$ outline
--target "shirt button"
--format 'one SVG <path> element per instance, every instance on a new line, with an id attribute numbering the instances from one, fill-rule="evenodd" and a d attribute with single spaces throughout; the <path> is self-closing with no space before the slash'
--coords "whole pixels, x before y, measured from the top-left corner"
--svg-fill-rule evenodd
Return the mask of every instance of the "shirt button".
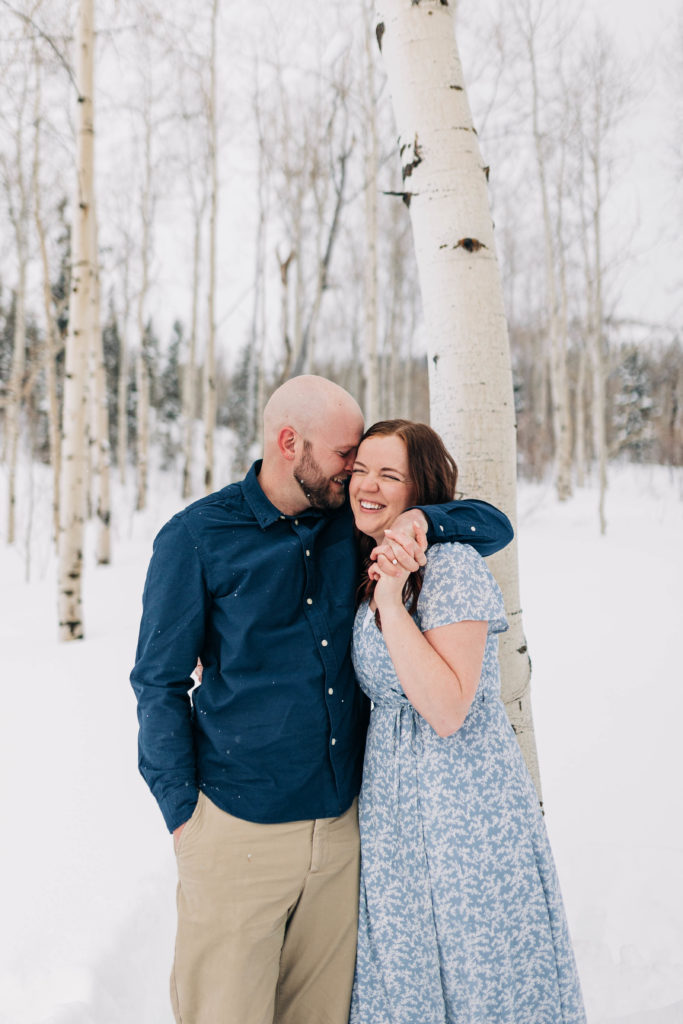
<path id="1" fill-rule="evenodd" d="M 310 550 L 308 549 L 307 548 L 305 552 L 306 556 L 310 556 Z"/>
<path id="2" fill-rule="evenodd" d="M 285 519 L 286 517 L 284 515 L 280 515 L 279 519 Z"/>
<path id="3" fill-rule="evenodd" d="M 328 645 L 328 641 L 325 639 L 324 638 L 321 642 L 321 644 L 323 647 L 327 647 Z"/>
<path id="4" fill-rule="evenodd" d="M 313 604 L 313 600 L 311 598 L 307 598 L 306 601 L 306 602 L 308 605 L 312 605 Z"/>
<path id="5" fill-rule="evenodd" d="M 336 739 L 334 738 L 331 739 L 331 744 L 332 746 L 336 745 Z"/>
<path id="6" fill-rule="evenodd" d="M 298 519 L 295 519 L 294 521 L 295 525 L 298 525 L 299 523 Z"/>
<path id="7" fill-rule="evenodd" d="M 472 532 L 474 532 L 476 531 L 476 527 L 475 526 L 471 526 L 470 528 Z"/>
<path id="8" fill-rule="evenodd" d="M 328 688 L 328 693 L 329 695 L 333 695 L 334 691 L 333 688 Z"/>
<path id="9" fill-rule="evenodd" d="M 441 531 L 442 533 L 444 529 L 443 525 L 439 525 L 441 526 L 439 527 Z"/>

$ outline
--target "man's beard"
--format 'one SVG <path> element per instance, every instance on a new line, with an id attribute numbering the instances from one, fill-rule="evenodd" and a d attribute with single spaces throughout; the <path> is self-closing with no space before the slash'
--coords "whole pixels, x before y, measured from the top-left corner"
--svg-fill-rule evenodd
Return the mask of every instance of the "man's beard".
<path id="1" fill-rule="evenodd" d="M 329 510 L 338 508 L 343 505 L 346 499 L 346 489 L 340 490 L 329 477 L 325 477 L 319 466 L 312 456 L 312 444 L 308 441 L 304 440 L 303 454 L 300 462 L 294 467 L 293 474 L 311 507 L 322 510 Z M 344 474 L 340 473 L 340 477 Z"/>

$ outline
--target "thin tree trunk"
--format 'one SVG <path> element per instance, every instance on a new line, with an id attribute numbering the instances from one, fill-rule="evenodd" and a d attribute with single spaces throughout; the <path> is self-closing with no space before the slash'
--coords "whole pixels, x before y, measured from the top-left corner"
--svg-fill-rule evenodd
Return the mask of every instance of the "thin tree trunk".
<path id="1" fill-rule="evenodd" d="M 150 400 L 150 379 L 147 346 L 147 328 L 145 312 L 149 281 L 152 215 L 152 136 L 151 99 L 148 92 L 145 98 L 144 173 L 142 205 L 141 276 L 137 307 L 138 350 L 136 360 L 136 385 L 137 395 L 136 424 L 137 436 L 136 440 L 137 484 L 136 510 L 140 511 L 146 509 L 149 466 Z M 151 89 L 150 84 L 146 83 L 144 88 Z"/>
<path id="2" fill-rule="evenodd" d="M 284 353 L 283 365 L 280 376 L 280 384 L 288 379 L 293 357 L 292 343 L 289 332 L 289 268 L 296 254 L 292 250 L 283 261 L 277 252 L 277 257 L 280 270 L 281 291 L 280 296 L 280 329 Z"/>
<path id="3" fill-rule="evenodd" d="M 94 444 L 93 454 L 95 511 L 98 526 L 95 549 L 97 564 L 109 564 L 111 560 L 111 540 L 110 453 L 108 404 L 101 321 L 99 265 L 97 237 L 96 210 L 93 200 L 93 254 L 94 262 L 91 345 L 92 389 L 93 394 L 91 427 Z"/>
<path id="4" fill-rule="evenodd" d="M 594 382 L 593 389 L 594 400 L 593 413 L 596 451 L 598 462 L 599 495 L 598 512 L 601 535 L 606 534 L 607 524 L 605 507 L 607 486 L 607 452 L 605 400 L 606 386 L 605 360 L 603 350 L 603 333 L 604 315 L 602 291 L 602 248 L 601 211 L 602 193 L 600 175 L 599 139 L 596 139 L 596 154 L 593 160 L 594 207 L 593 226 L 595 290 L 594 330 L 591 349 Z"/>
<path id="5" fill-rule="evenodd" d="M 192 298 L 190 333 L 187 357 L 182 383 L 183 458 L 182 497 L 187 500 L 192 493 L 192 479 L 194 423 L 196 411 L 196 351 L 200 274 L 201 232 L 204 202 L 195 207 L 193 249 Z"/>
<path id="6" fill-rule="evenodd" d="M 372 44 L 373 34 L 372 29 L 371 8 L 366 8 L 365 57 L 366 74 L 365 89 L 365 257 L 364 321 L 365 381 L 364 409 L 366 423 L 371 424 L 380 419 L 380 402 L 379 371 L 377 347 L 378 341 L 377 295 L 377 197 L 378 137 L 376 115 L 375 81 Z"/>
<path id="7" fill-rule="evenodd" d="M 607 525 L 605 508 L 607 484 L 607 455 L 605 401 L 605 374 L 602 333 L 604 316 L 602 295 L 601 238 L 601 187 L 598 160 L 592 157 L 589 185 L 594 205 L 592 218 L 588 216 L 583 190 L 579 193 L 580 205 L 586 298 L 586 341 L 591 368 L 592 402 L 591 415 L 594 452 L 598 468 L 598 515 L 601 534 L 605 534 Z M 583 175 L 585 153 L 581 150 L 581 170 Z"/>
<path id="8" fill-rule="evenodd" d="M 18 274 L 15 298 L 14 337 L 12 367 L 7 394 L 6 407 L 6 443 L 8 474 L 8 511 L 7 542 L 13 545 L 16 539 L 16 501 L 17 462 L 22 406 L 22 386 L 26 363 L 25 356 L 26 334 L 25 302 L 27 259 L 25 237 L 25 224 L 15 223 L 15 233 L 17 248 Z"/>
<path id="9" fill-rule="evenodd" d="M 258 134 L 258 161 L 257 184 L 258 219 L 255 249 L 254 283 L 250 347 L 248 360 L 246 417 L 247 421 L 247 442 L 249 446 L 253 445 L 259 435 L 259 424 L 261 420 L 261 396 L 263 385 L 263 353 L 265 326 L 264 314 L 266 292 L 265 285 L 265 243 L 268 217 L 266 183 L 265 143 L 261 120 L 258 67 L 255 71 L 256 83 L 256 93 L 254 101 L 254 117 Z"/>
<path id="10" fill-rule="evenodd" d="M 130 315 L 130 253 L 127 240 L 123 272 L 123 309 L 118 333 L 119 337 L 119 355 L 117 389 L 117 466 L 121 484 L 125 485 L 128 456 L 128 411 L 127 404 L 129 361 L 129 349 L 128 338 Z"/>
<path id="11" fill-rule="evenodd" d="M 53 314 L 50 271 L 45 231 L 42 216 L 39 172 L 41 157 L 40 143 L 41 139 L 40 99 L 41 95 L 40 62 L 35 55 L 37 80 L 36 89 L 33 186 L 34 190 L 34 218 L 39 245 L 42 275 L 42 291 L 45 331 L 43 350 L 43 364 L 46 384 L 49 455 L 53 478 L 52 506 L 54 539 L 56 544 L 59 533 L 59 488 L 61 459 L 60 438 L 59 407 L 57 392 L 56 358 L 57 354 L 57 325 Z"/>
<path id="12" fill-rule="evenodd" d="M 76 44 L 76 78 L 79 92 L 77 114 L 77 176 L 74 200 L 71 244 L 73 265 L 72 269 L 64 389 L 62 468 L 61 484 L 58 583 L 59 636 L 61 640 L 81 639 L 84 635 L 81 586 L 83 563 L 83 544 L 86 497 L 85 483 L 86 459 L 85 442 L 87 399 L 87 374 L 93 281 L 93 232 L 94 128 L 93 100 L 94 56 L 93 0 L 80 0 Z"/>
<path id="13" fill-rule="evenodd" d="M 578 354 L 575 401 L 575 410 L 574 459 L 577 487 L 583 487 L 585 482 L 586 468 L 586 413 L 585 402 L 586 380 L 586 349 L 582 338 Z"/>
<path id="14" fill-rule="evenodd" d="M 570 458 L 571 444 L 570 436 L 566 360 L 566 338 L 562 321 L 556 263 L 556 247 L 562 247 L 562 238 L 555 239 L 552 222 L 544 147 L 545 143 L 540 124 L 540 89 L 538 81 L 535 29 L 529 14 L 529 23 L 526 29 L 526 42 L 531 76 L 532 96 L 532 127 L 542 207 L 542 212 L 548 304 L 548 316 L 550 351 L 550 375 L 555 463 L 555 483 L 558 497 L 562 502 L 571 496 Z"/>
<path id="15" fill-rule="evenodd" d="M 214 489 L 214 442 L 217 405 L 215 355 L 215 311 L 218 199 L 217 134 L 216 46 L 217 23 L 219 0 L 213 0 L 212 9 L 210 68 L 210 89 L 208 107 L 210 173 L 211 177 L 209 239 L 208 318 L 207 342 L 204 363 L 204 487 L 207 494 Z"/>
<path id="16" fill-rule="evenodd" d="M 437 0 L 381 0 L 378 34 L 394 103 L 402 163 L 405 200 L 410 207 L 429 348 L 431 422 L 457 457 L 465 492 L 494 502 L 516 521 L 516 474 L 515 421 L 509 344 L 487 192 L 486 174 L 474 131 L 453 30 L 452 7 Z M 530 662 L 523 630 L 519 598 L 517 552 L 515 542 L 490 560 L 503 592 L 510 629 L 503 637 L 500 655 L 504 702 L 540 797 L 540 783 L 530 704 Z"/>
<path id="17" fill-rule="evenodd" d="M 5 454 L 8 470 L 8 494 L 7 543 L 12 544 L 16 541 L 17 463 L 22 410 L 23 380 L 26 368 L 26 286 L 28 255 L 27 225 L 29 214 L 29 198 L 24 169 L 24 130 L 23 123 L 26 92 L 25 87 L 17 119 L 16 140 L 17 200 L 14 200 L 9 179 L 7 183 L 7 196 L 10 218 L 14 231 L 17 265 L 17 282 L 14 307 L 14 334 L 11 372 L 7 389 L 5 427 Z"/>

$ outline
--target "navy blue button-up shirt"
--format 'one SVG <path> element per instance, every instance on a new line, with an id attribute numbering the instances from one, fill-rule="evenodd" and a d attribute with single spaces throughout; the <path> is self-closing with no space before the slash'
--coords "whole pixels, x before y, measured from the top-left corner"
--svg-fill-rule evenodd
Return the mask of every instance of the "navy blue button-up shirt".
<path id="1" fill-rule="evenodd" d="M 258 483 L 256 462 L 244 480 L 196 502 L 170 520 L 156 538 L 143 596 L 143 614 L 132 682 L 138 701 L 140 769 L 158 802 L 170 832 L 191 817 L 200 788 L 220 808 L 240 818 L 265 823 L 337 816 L 345 811 L 359 791 L 368 704 L 356 684 L 348 652 L 358 571 L 350 507 L 325 512 L 309 509 L 295 516 L 285 516 L 268 500 Z M 429 540 L 461 540 L 475 545 L 487 555 L 509 543 L 513 533 L 506 516 L 484 502 L 462 501 L 423 509 L 430 520 Z M 197 657 L 203 662 L 202 682 L 188 696 Z"/>

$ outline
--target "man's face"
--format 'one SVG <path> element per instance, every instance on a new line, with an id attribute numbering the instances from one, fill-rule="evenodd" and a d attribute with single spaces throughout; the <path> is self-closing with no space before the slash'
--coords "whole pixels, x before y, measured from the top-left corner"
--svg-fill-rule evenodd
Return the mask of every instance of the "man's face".
<path id="1" fill-rule="evenodd" d="M 293 470 L 294 477 L 311 507 L 322 510 L 339 508 L 346 499 L 346 486 L 354 461 L 360 433 L 347 431 L 339 436 L 346 438 L 339 445 L 329 444 L 321 435 L 313 442 L 304 439 L 302 456 Z"/>

